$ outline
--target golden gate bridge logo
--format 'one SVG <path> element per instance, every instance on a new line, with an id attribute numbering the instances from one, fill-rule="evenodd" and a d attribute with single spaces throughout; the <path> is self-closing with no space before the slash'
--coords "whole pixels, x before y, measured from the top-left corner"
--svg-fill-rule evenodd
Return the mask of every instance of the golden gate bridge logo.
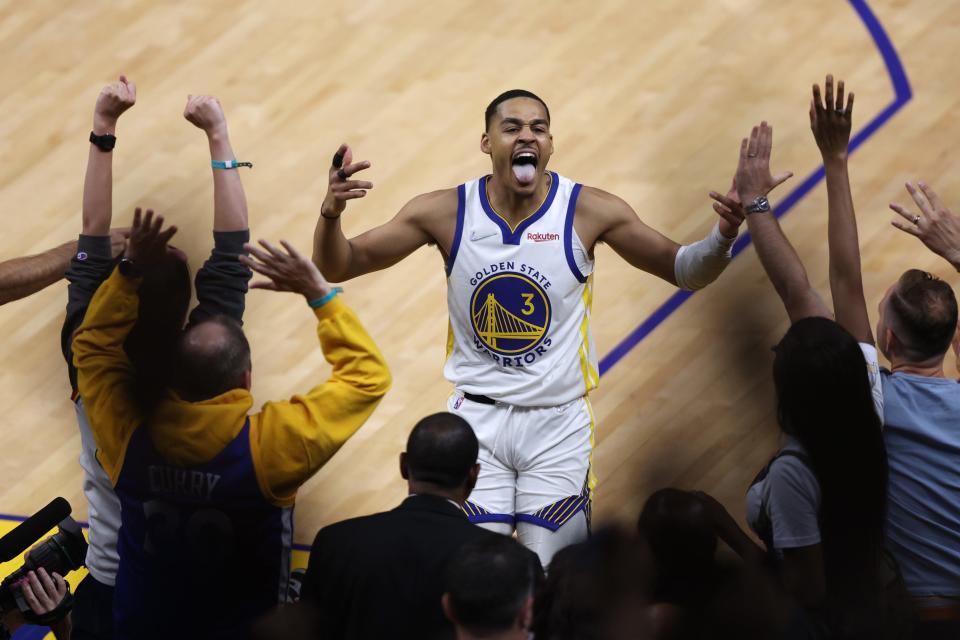
<path id="1" fill-rule="evenodd" d="M 520 273 L 506 272 L 482 281 L 474 292 L 471 302 L 472 323 L 476 337 L 491 351 L 505 355 L 523 353 L 535 347 L 543 339 L 549 326 L 551 313 L 549 300 L 544 291 L 534 280 Z"/>

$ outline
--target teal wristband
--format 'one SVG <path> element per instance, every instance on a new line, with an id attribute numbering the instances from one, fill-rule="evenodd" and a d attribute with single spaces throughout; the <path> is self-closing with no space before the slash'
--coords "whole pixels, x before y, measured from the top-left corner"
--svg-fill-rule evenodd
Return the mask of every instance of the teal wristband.
<path id="1" fill-rule="evenodd" d="M 314 309 L 320 308 L 332 300 L 340 293 L 344 290 L 340 287 L 336 287 L 331 290 L 331 292 L 320 298 L 308 302 L 308 306 Z"/>
<path id="2" fill-rule="evenodd" d="M 218 161 L 220 160 L 211 160 L 211 166 L 215 169 L 233 169 L 241 167 L 253 168 L 253 164 L 250 162 L 239 162 L 235 160 Z"/>

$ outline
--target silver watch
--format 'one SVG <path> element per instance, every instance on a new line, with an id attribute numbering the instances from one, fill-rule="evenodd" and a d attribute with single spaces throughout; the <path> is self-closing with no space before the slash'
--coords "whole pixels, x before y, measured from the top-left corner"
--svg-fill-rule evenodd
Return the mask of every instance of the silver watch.
<path id="1" fill-rule="evenodd" d="M 770 207 L 768 199 L 764 196 L 759 196 L 753 200 L 750 204 L 745 207 L 745 213 L 748 214 L 766 212 L 770 212 Z"/>

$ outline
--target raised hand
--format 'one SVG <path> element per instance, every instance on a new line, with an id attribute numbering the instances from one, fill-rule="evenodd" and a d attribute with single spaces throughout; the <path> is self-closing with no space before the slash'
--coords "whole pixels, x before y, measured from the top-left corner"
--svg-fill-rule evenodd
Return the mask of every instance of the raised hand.
<path id="1" fill-rule="evenodd" d="M 773 176 L 770 171 L 770 163 L 773 135 L 772 128 L 764 120 L 760 125 L 753 128 L 749 138 L 744 138 L 741 143 L 740 158 L 736 176 L 736 181 L 739 198 L 741 203 L 750 203 L 758 197 L 765 196 L 776 187 L 792 177 L 792 171 Z"/>
<path id="2" fill-rule="evenodd" d="M 718 192 L 712 191 L 709 194 L 714 201 L 713 205 L 714 211 L 721 217 L 720 230 L 722 234 L 730 238 L 737 236 L 739 226 L 745 221 L 745 214 L 738 196 L 736 178 L 734 177 L 730 188 L 725 196 L 720 195 Z"/>
<path id="3" fill-rule="evenodd" d="M 349 179 L 356 173 L 370 167 L 371 163 L 367 161 L 353 162 L 353 156 L 351 148 L 346 144 L 342 144 L 334 155 L 331 167 L 328 173 L 328 190 L 321 207 L 321 214 L 324 218 L 331 219 L 338 218 L 344 210 L 348 200 L 365 197 L 367 190 L 374 188 L 371 182 Z"/>
<path id="4" fill-rule="evenodd" d="M 841 79 L 837 84 L 836 98 L 834 98 L 833 75 L 827 75 L 825 83 L 825 102 L 821 100 L 820 85 L 814 84 L 812 89 L 813 93 L 810 110 L 811 131 L 824 158 L 846 159 L 847 151 L 851 129 L 854 94 L 850 93 L 844 106 L 844 83 Z"/>
<path id="5" fill-rule="evenodd" d="M 245 249 L 249 250 L 250 256 L 239 255 L 240 261 L 254 271 L 269 279 L 251 283 L 252 288 L 299 293 L 309 301 L 316 300 L 329 294 L 333 290 L 314 263 L 286 241 L 280 241 L 286 252 L 282 251 L 267 241 L 260 240 L 261 249 L 252 244 L 246 244 Z"/>
<path id="6" fill-rule="evenodd" d="M 125 253 L 126 258 L 137 263 L 141 267 L 146 267 L 156 264 L 165 254 L 169 240 L 176 233 L 177 229 L 174 225 L 163 230 L 164 218 L 158 214 L 155 218 L 153 210 L 148 209 L 143 216 L 140 208 L 136 208 L 133 223 L 130 230 Z"/>
<path id="7" fill-rule="evenodd" d="M 960 270 L 960 217 L 953 214 L 944 204 L 934 190 L 923 182 L 919 182 L 919 190 L 912 183 L 907 182 L 905 187 L 922 213 L 916 214 L 896 203 L 890 203 L 890 208 L 906 220 L 893 220 L 891 225 L 920 239 L 929 249 L 952 264 L 956 269 Z"/>
<path id="8" fill-rule="evenodd" d="M 189 95 L 183 114 L 185 119 L 208 134 L 222 133 L 226 132 L 227 126 L 225 117 L 222 107 L 217 98 L 211 96 L 201 95 L 197 96 Z"/>
<path id="9" fill-rule="evenodd" d="M 95 107 L 94 122 L 94 131 L 99 134 L 103 132 L 97 129 L 113 128 L 121 114 L 134 105 L 136 101 L 136 85 L 128 80 L 125 75 L 121 75 L 117 82 L 112 83 L 103 88 L 98 96 Z"/>

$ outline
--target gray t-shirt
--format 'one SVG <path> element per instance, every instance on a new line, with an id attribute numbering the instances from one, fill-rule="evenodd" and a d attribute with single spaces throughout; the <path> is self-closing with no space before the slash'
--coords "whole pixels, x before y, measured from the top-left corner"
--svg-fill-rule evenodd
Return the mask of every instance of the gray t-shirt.
<path id="1" fill-rule="evenodd" d="M 777 457 L 771 464 L 765 477 L 748 488 L 746 499 L 746 520 L 755 531 L 759 529 L 764 518 L 769 522 L 775 551 L 779 557 L 783 549 L 811 546 L 821 542 L 818 519 L 821 497 L 819 484 L 813 472 L 804 460 L 806 453 L 801 443 L 791 436 L 786 436 L 784 444 Z M 878 415 L 883 416 L 883 394 L 877 352 L 872 345 L 861 343 L 875 407 Z M 786 451 L 797 455 L 783 455 Z"/>

